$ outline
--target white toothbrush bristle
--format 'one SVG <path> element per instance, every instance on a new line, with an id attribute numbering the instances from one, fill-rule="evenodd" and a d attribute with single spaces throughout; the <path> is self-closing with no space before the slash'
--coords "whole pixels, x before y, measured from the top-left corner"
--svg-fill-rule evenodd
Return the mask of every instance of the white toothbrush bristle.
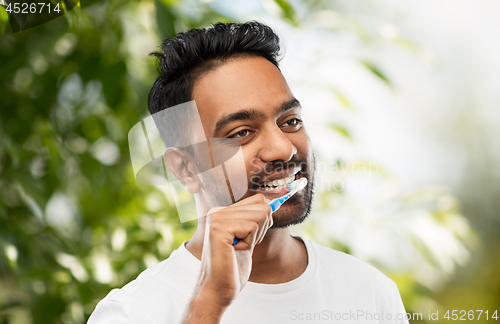
<path id="1" fill-rule="evenodd" d="M 307 179 L 305 178 L 300 178 L 300 179 L 293 181 L 289 184 L 288 189 L 291 191 L 298 191 L 304 188 L 307 184 Z"/>

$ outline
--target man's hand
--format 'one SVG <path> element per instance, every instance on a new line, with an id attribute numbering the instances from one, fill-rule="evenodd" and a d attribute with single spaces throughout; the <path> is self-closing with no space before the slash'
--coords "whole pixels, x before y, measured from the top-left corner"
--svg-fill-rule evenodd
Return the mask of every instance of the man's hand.
<path id="1" fill-rule="evenodd" d="M 204 242 L 201 260 L 201 270 L 199 279 L 192 298 L 184 316 L 184 323 L 209 323 L 218 323 L 226 308 L 230 305 L 247 282 L 252 268 L 252 255 L 255 245 L 262 241 L 267 231 L 273 224 L 271 207 L 267 203 L 264 195 L 258 194 L 245 199 L 225 208 L 217 207 L 210 210 L 206 218 Z M 240 240 L 234 247 L 232 244 L 235 237 Z"/>

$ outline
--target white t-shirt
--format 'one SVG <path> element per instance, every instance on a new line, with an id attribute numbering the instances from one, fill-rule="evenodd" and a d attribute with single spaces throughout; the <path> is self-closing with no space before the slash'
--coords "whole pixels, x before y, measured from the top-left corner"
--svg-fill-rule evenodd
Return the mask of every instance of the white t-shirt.
<path id="1" fill-rule="evenodd" d="M 396 284 L 382 273 L 367 263 L 347 254 L 319 245 L 314 242 L 299 237 L 306 245 L 308 256 L 308 265 L 303 274 L 290 282 L 279 284 L 263 284 L 248 282 L 223 315 L 221 323 L 241 324 L 250 323 L 294 323 L 298 322 L 317 323 L 409 323 L 405 318 L 405 310 Z M 158 264 L 145 270 L 134 280 L 120 289 L 114 289 L 97 305 L 87 324 L 156 324 L 179 323 L 198 278 L 201 262 L 186 249 L 184 242 L 169 258 Z"/>

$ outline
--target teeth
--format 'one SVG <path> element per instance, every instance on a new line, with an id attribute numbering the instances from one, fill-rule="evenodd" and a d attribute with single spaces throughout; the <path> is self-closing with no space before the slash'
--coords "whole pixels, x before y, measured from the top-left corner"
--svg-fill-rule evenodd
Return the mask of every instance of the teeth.
<path id="1" fill-rule="evenodd" d="M 263 185 L 263 189 L 266 191 L 278 190 L 288 188 L 288 185 L 295 179 L 295 175 L 293 175 L 288 177 L 276 180 L 265 182 Z"/>

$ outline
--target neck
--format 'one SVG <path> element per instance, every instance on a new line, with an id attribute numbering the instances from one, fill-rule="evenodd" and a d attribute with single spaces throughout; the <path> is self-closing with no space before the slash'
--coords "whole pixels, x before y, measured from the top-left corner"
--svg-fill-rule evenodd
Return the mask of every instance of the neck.
<path id="1" fill-rule="evenodd" d="M 288 282 L 300 276 L 305 270 L 307 266 L 307 252 L 303 242 L 291 236 L 288 228 L 283 228 L 279 229 L 269 229 L 263 241 L 259 244 L 255 246 L 252 256 L 252 270 L 248 281 L 267 284 L 275 284 Z M 191 240 L 189 240 L 185 247 L 197 258 L 201 261 L 205 229 L 205 217 L 198 219 L 198 227 Z"/>

